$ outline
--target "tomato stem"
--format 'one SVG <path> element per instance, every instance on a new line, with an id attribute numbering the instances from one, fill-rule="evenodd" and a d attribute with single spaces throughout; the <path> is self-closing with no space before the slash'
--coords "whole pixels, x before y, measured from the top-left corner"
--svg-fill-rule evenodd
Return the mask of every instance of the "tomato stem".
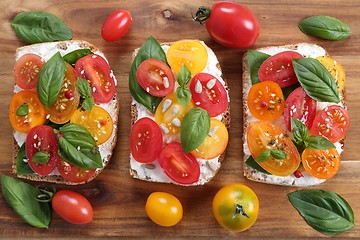
<path id="1" fill-rule="evenodd" d="M 38 187 L 38 188 L 42 193 L 37 196 L 36 200 L 40 202 L 49 202 L 53 199 L 52 198 L 56 191 L 55 187 L 51 187 L 51 189 L 49 190 L 44 189 L 46 188 L 42 188 Z"/>
<path id="2" fill-rule="evenodd" d="M 200 23 L 201 24 L 202 24 L 207 21 L 206 20 L 210 18 L 210 12 L 211 12 L 210 8 L 205 6 L 201 6 L 201 8 L 200 6 L 197 12 L 196 13 L 194 18 L 193 16 L 193 20 Z"/>
<path id="3" fill-rule="evenodd" d="M 238 204 L 234 204 L 234 207 L 235 211 L 233 217 L 234 218 L 238 215 L 240 214 L 248 218 L 250 218 L 245 211 L 244 207 L 242 205 Z"/>

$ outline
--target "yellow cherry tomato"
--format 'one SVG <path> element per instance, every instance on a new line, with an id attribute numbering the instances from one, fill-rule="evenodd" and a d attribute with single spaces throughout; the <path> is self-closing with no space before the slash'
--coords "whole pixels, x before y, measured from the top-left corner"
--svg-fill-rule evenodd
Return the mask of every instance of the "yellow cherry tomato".
<path id="1" fill-rule="evenodd" d="M 330 73 L 336 82 L 339 92 L 343 92 L 341 91 L 344 89 L 346 78 L 345 70 L 343 69 L 342 65 L 332 58 L 327 56 L 321 56 L 316 58 Z"/>
<path id="2" fill-rule="evenodd" d="M 145 209 L 147 215 L 152 221 L 161 226 L 173 226 L 177 224 L 181 220 L 183 216 L 183 208 L 181 203 L 174 195 L 164 192 L 154 192 L 149 195 L 146 204 Z"/>
<path id="3" fill-rule="evenodd" d="M 213 200 L 212 207 L 213 213 L 215 218 L 220 225 L 226 229 L 236 232 L 244 231 L 251 227 L 256 221 L 258 216 L 259 208 L 259 202 L 257 196 L 253 190 L 246 186 L 242 184 L 230 184 L 220 189 L 216 194 Z"/>

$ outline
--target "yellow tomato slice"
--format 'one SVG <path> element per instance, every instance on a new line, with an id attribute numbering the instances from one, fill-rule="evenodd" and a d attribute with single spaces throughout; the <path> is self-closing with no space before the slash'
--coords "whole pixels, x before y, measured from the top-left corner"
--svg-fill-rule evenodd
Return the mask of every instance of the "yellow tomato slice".
<path id="1" fill-rule="evenodd" d="M 343 88 L 344 89 L 346 78 L 345 70 L 343 69 L 342 65 L 332 58 L 327 56 L 321 56 L 316 58 L 330 73 L 333 78 L 335 79 L 339 92 L 342 92 Z"/>
<path id="2" fill-rule="evenodd" d="M 91 111 L 85 111 L 81 109 L 77 109 L 71 117 L 70 122 L 79 124 L 83 126 L 91 133 L 98 145 L 99 145 L 107 141 L 110 137 L 112 133 L 113 129 L 113 121 L 109 113 L 104 109 L 98 106 L 94 105 Z"/>
<path id="3" fill-rule="evenodd" d="M 207 63 L 208 59 L 208 54 L 206 49 L 200 41 L 196 40 L 182 40 L 175 42 L 171 45 L 166 54 L 167 60 L 170 66 L 176 74 L 178 74 L 184 63 L 190 71 L 192 75 L 201 72 L 205 67 Z"/>

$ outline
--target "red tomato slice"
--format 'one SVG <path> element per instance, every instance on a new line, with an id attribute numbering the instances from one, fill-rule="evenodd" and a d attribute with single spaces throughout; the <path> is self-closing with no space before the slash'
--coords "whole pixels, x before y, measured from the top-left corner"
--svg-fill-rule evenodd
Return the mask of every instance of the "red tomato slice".
<path id="1" fill-rule="evenodd" d="M 101 34 L 104 40 L 107 41 L 112 42 L 118 40 L 124 36 L 127 32 L 130 27 L 132 22 L 132 18 L 130 12 L 129 12 L 125 10 L 119 10 L 110 14 L 106 19 L 103 25 L 101 30 Z"/>
<path id="2" fill-rule="evenodd" d="M 292 59 L 297 58 L 303 58 L 302 54 L 292 51 L 285 51 L 274 55 L 265 60 L 260 67 L 258 75 L 261 81 L 273 81 L 279 84 L 281 88 L 289 86 L 298 82 L 292 63 Z"/>
<path id="3" fill-rule="evenodd" d="M 90 54 L 78 60 L 75 65 L 75 69 L 78 76 L 85 79 L 89 82 L 95 102 L 100 103 L 107 103 L 114 97 L 116 90 L 115 82 L 114 81 L 114 77 L 109 65 L 104 58 L 99 55 L 95 54 Z"/>
<path id="4" fill-rule="evenodd" d="M 207 73 L 197 73 L 192 79 L 190 85 L 190 91 L 191 89 L 193 103 L 197 106 L 202 108 L 208 111 L 211 117 L 217 116 L 222 113 L 227 109 L 228 105 L 228 96 L 226 91 L 224 87 L 218 79 L 212 75 Z"/>
<path id="5" fill-rule="evenodd" d="M 150 94 L 154 96 L 161 97 L 166 96 L 173 92 L 175 84 L 175 79 L 174 75 L 169 66 L 165 63 L 161 61 L 156 59 L 151 58 L 142 62 L 139 66 L 137 70 L 136 75 L 138 81 L 142 88 Z"/>
<path id="6" fill-rule="evenodd" d="M 62 177 L 68 181 L 76 183 L 87 182 L 89 178 L 93 176 L 96 170 L 97 169 L 83 169 L 75 166 L 62 160 L 58 166 L 58 170 Z"/>
<path id="7" fill-rule="evenodd" d="M 39 56 L 35 54 L 32 54 L 28 53 L 30 54 L 25 54 L 15 63 L 14 68 L 14 79 L 16 83 L 20 87 L 24 89 L 35 89 L 38 81 L 38 76 L 40 72 L 42 67 L 45 63 L 45 60 Z"/>
<path id="8" fill-rule="evenodd" d="M 28 159 L 28 163 L 32 169 L 34 171 L 40 175 L 45 176 L 51 173 L 55 169 L 58 164 L 60 157 L 58 154 L 58 143 L 54 131 L 50 126 L 41 125 L 32 128 L 28 133 L 26 139 L 26 155 Z M 44 164 L 40 164 L 33 162 L 33 156 L 38 152 L 45 152 L 49 153 L 49 160 Z"/>
<path id="9" fill-rule="evenodd" d="M 131 153 L 135 160 L 141 163 L 148 163 L 152 162 L 158 158 L 161 151 L 163 142 L 162 133 L 159 127 L 156 122 L 149 118 L 141 118 L 133 125 L 130 134 L 130 147 Z"/>
<path id="10" fill-rule="evenodd" d="M 185 154 L 182 148 L 180 143 L 174 142 L 170 142 L 161 152 L 159 158 L 159 163 L 161 167 L 164 171 L 166 175 L 174 181 L 181 184 L 190 184 L 194 183 L 198 181 L 200 176 L 200 168 L 199 164 L 194 156 L 190 153 Z"/>
<path id="11" fill-rule="evenodd" d="M 316 112 L 316 107 L 317 101 L 309 97 L 306 93 L 302 87 L 299 87 L 290 94 L 286 100 L 285 104 L 284 115 L 284 119 L 288 130 L 291 131 L 291 118 L 293 117 L 299 120 L 306 125 L 308 129 L 310 129 L 314 120 Z"/>
<path id="12" fill-rule="evenodd" d="M 322 136 L 327 138 L 334 143 L 338 141 L 343 138 L 346 134 L 349 128 L 350 120 L 348 112 L 343 108 L 337 105 L 332 105 L 325 108 L 316 114 L 313 124 L 309 132 L 313 135 Z"/>

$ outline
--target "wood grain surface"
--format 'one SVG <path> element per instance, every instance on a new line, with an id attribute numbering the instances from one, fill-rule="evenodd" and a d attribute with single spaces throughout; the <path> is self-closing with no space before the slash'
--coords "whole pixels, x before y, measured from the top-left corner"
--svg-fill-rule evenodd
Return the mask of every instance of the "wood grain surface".
<path id="1" fill-rule="evenodd" d="M 85 185 L 73 187 L 58 185 L 57 189 L 72 189 L 85 195 L 94 207 L 94 219 L 92 223 L 80 226 L 67 223 L 54 213 L 49 229 L 36 229 L 23 222 L 0 196 L 0 238 L 78 238 L 83 237 L 94 238 L 103 237 L 162 238 L 180 238 L 191 237 L 224 239 L 237 238 L 247 239 L 284 238 L 318 238 L 327 237 L 310 228 L 288 201 L 287 194 L 299 188 L 268 185 L 247 181 L 242 174 L 242 99 L 241 92 L 242 56 L 245 51 L 224 48 L 210 39 L 205 27 L 192 21 L 192 16 L 200 5 L 211 6 L 215 1 L 114 1 L 82 0 L 40 1 L 0 0 L 0 54 L 1 58 L 0 71 L 0 134 L 1 138 L 0 151 L 0 174 L 11 175 L 12 145 L 12 129 L 8 119 L 8 110 L 13 88 L 12 72 L 16 48 L 26 44 L 19 39 L 11 28 L 10 23 L 17 12 L 32 10 L 48 11 L 60 17 L 73 30 L 73 39 L 87 40 L 100 48 L 107 56 L 119 82 L 117 90 L 120 97 L 119 136 L 112 160 L 103 172 L 93 181 Z M 212 48 L 217 55 L 230 88 L 232 118 L 229 143 L 225 160 L 221 169 L 215 178 L 208 185 L 196 187 L 181 187 L 173 185 L 150 183 L 132 179 L 129 174 L 129 149 L 130 111 L 131 96 L 128 87 L 128 77 L 133 49 L 139 47 L 150 34 L 160 42 L 168 42 L 186 38 L 194 38 L 203 40 Z M 302 42 L 316 43 L 327 49 L 331 56 L 340 62 L 346 70 L 347 80 L 348 107 L 351 118 L 351 124 L 339 173 L 332 179 L 321 185 L 313 188 L 336 191 L 349 202 L 355 213 L 355 224 L 360 226 L 360 160 L 359 153 L 360 115 L 360 2 L 356 0 L 323 0 L 319 1 L 309 0 L 296 1 L 284 0 L 245 0 L 240 3 L 247 5 L 258 17 L 261 27 L 261 34 L 253 48 Z M 211 207 L 212 200 L 215 194 L 221 187 L 234 182 L 243 183 L 251 187 L 258 195 L 260 202 L 259 218 L 253 227 L 243 233 L 232 233 L 220 227 L 213 217 Z M 173 194 L 179 198 L 184 208 L 183 220 L 176 226 L 169 228 L 157 226 L 148 219 L 144 210 L 145 203 L 149 194 L 155 191 L 165 191 Z M 296 26 L 301 19 L 313 15 L 329 15 L 340 19 L 351 26 L 352 34 L 348 39 L 339 42 L 322 40 L 304 35 Z M 109 43 L 102 40 L 100 30 L 104 19 L 112 12 L 119 9 L 128 9 L 133 17 L 133 24 L 125 37 L 115 43 Z M 360 238 L 360 230 L 358 226 L 336 237 L 343 238 Z M 165 13 L 172 14 L 168 19 Z"/>

